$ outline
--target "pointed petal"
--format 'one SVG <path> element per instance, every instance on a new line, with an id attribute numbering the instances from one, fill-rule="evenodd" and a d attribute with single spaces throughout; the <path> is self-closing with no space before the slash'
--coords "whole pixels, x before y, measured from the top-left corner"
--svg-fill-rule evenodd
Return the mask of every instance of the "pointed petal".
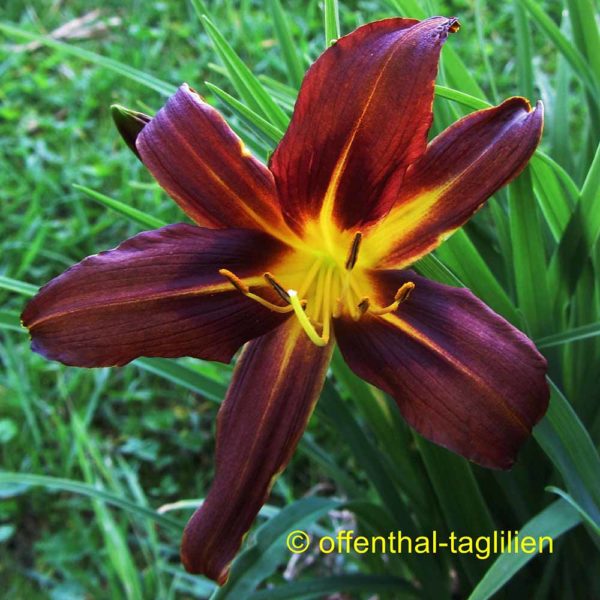
<path id="1" fill-rule="evenodd" d="M 119 105 L 111 105 L 111 111 L 114 122 L 119 132 L 126 143 L 141 161 L 141 157 L 136 147 L 136 140 L 142 130 L 150 121 L 151 117 L 143 113 L 131 110 Z"/>
<path id="2" fill-rule="evenodd" d="M 221 115 L 188 86 L 183 84 L 143 130 L 137 139 L 137 148 L 145 164 L 160 184 L 192 219 L 200 225 L 217 228 L 231 227 L 260 229 L 279 236 L 277 231 L 283 224 L 277 200 L 273 178 L 269 170 L 246 150 L 243 143 L 227 124 Z"/>
<path id="3" fill-rule="evenodd" d="M 258 276 L 257 281 L 264 285 L 261 276 L 285 250 L 279 242 L 260 232 L 245 230 L 208 230 L 185 224 L 177 224 L 134 236 L 115 249 L 86 258 L 49 283 L 29 302 L 22 315 L 23 324 L 30 329 L 33 350 L 50 359 L 74 366 L 93 367 L 123 365 L 140 356 L 161 357 L 189 356 L 227 362 L 243 343 L 265 333 L 282 322 L 286 315 L 274 313 L 244 296 L 217 272 L 221 268 L 230 269 L 241 277 Z M 271 287 L 265 287 L 264 293 L 272 292 Z"/>
<path id="4" fill-rule="evenodd" d="M 274 479 L 286 466 L 307 424 L 323 384 L 333 344 L 321 349 L 311 343 L 295 319 L 291 319 L 277 329 L 247 345 L 236 367 L 230 389 L 219 413 L 217 429 L 216 475 L 206 499 L 187 524 L 182 541 L 181 555 L 184 566 L 190 573 L 202 573 L 222 584 L 226 581 L 230 565 L 255 517 L 266 500 Z"/>
<path id="5" fill-rule="evenodd" d="M 430 143 L 425 154 L 407 170 L 396 204 L 386 219 L 369 234 L 369 246 L 380 259 L 380 266 L 399 268 L 409 265 L 435 248 L 473 215 L 490 196 L 520 173 L 532 155 L 540 140 L 543 124 L 543 108 L 540 102 L 533 111 L 525 98 L 513 97 L 498 106 L 473 113 L 460 120 L 438 136 Z"/>
<path id="6" fill-rule="evenodd" d="M 302 231 L 305 221 L 315 219 L 323 209 L 344 230 L 379 218 L 388 211 L 405 168 L 425 151 L 427 133 L 432 121 L 432 102 L 440 49 L 448 34 L 459 29 L 456 19 L 435 17 L 421 22 L 410 19 L 388 19 L 368 24 L 340 39 L 321 56 L 309 70 L 302 85 L 290 126 L 272 158 L 270 166 L 275 176 L 285 218 L 296 231 Z"/>
<path id="7" fill-rule="evenodd" d="M 380 317 L 367 315 L 358 322 L 338 320 L 334 329 L 343 355 L 351 368 L 360 376 L 393 396 L 407 422 L 426 438 L 484 466 L 505 469 L 512 465 L 520 448 L 547 409 L 549 392 L 545 379 L 546 362 L 529 339 L 486 306 L 468 290 L 441 285 L 405 271 L 379 271 L 374 278 L 383 298 L 389 299 L 404 282 L 412 281 L 417 285 L 411 295 L 395 313 Z"/>

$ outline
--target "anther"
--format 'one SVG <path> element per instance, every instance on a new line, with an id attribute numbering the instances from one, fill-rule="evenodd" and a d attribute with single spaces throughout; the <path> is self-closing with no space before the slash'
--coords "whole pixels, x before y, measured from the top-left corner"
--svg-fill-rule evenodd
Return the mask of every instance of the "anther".
<path id="1" fill-rule="evenodd" d="M 394 312 L 398 309 L 399 305 L 406 301 L 415 287 L 414 282 L 406 282 L 398 289 L 394 297 L 394 302 L 387 306 L 382 308 L 372 307 L 369 306 L 369 302 L 366 298 L 361 301 L 358 306 L 361 316 L 368 310 L 372 314 L 380 316 Z M 362 306 L 366 304 L 366 310 Z"/>
<path id="2" fill-rule="evenodd" d="M 293 309 L 289 304 L 289 299 L 284 298 L 288 305 L 283 307 L 275 304 L 251 292 L 249 287 L 242 280 L 229 270 L 220 268 L 219 273 L 229 281 L 233 286 L 237 290 L 248 298 L 253 300 L 272 311 L 280 313 L 290 313 Z"/>
<path id="3" fill-rule="evenodd" d="M 355 235 L 351 245 L 345 265 L 346 270 L 351 271 L 356 263 L 361 242 L 362 238 L 362 233 L 358 231 Z"/>
<path id="4" fill-rule="evenodd" d="M 405 302 L 409 297 L 415 287 L 414 283 L 409 281 L 403 284 L 397 291 L 395 295 L 394 300 L 400 303 Z"/>
<path id="5" fill-rule="evenodd" d="M 359 314 L 359 318 L 361 317 L 368 311 L 370 307 L 370 303 L 369 299 L 366 297 L 359 302 L 358 306 Z"/>
<path id="6" fill-rule="evenodd" d="M 270 284 L 280 297 L 283 300 L 290 305 L 290 299 L 289 295 L 283 287 L 276 280 L 271 273 L 267 272 L 263 276 L 268 283 Z"/>
<path id="7" fill-rule="evenodd" d="M 239 291 L 245 295 L 249 293 L 249 288 L 242 280 L 229 270 L 223 268 L 219 270 L 219 274 L 228 279 L 233 286 Z"/>

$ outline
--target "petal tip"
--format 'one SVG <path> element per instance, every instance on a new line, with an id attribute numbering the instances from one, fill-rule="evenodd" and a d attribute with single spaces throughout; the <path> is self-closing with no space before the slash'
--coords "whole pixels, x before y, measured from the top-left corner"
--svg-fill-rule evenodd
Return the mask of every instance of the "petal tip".
<path id="1" fill-rule="evenodd" d="M 451 17 L 450 19 L 449 17 L 447 24 L 447 28 L 449 33 L 455 33 L 459 31 L 461 27 L 460 21 L 455 17 Z"/>

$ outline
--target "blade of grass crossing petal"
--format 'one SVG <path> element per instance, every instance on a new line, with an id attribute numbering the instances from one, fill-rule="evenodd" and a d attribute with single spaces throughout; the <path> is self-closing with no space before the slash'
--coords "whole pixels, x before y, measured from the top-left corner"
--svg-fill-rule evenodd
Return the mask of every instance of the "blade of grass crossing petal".
<path id="1" fill-rule="evenodd" d="M 600 523 L 600 468 L 600 457 L 588 433 L 571 406 L 556 386 L 550 380 L 551 394 L 550 404 L 546 417 L 534 428 L 534 436 L 544 451 L 551 460 L 563 478 L 570 494 L 595 522 Z"/>
<path id="2" fill-rule="evenodd" d="M 285 507 L 275 516 L 258 528 L 254 537 L 254 543 L 247 546 L 238 556 L 232 564 L 230 575 L 227 583 L 212 596 L 212 600 L 218 600 L 248 598 L 260 583 L 274 572 L 283 561 L 288 561 L 290 552 L 286 547 L 286 538 L 292 531 L 308 529 L 311 524 L 326 516 L 329 511 L 341 508 L 343 501 L 314 497 L 301 499 Z"/>
<path id="3" fill-rule="evenodd" d="M 562 345 L 600 336 L 600 321 L 598 322 L 568 330 L 552 335 L 536 339 L 536 345 L 540 348 L 552 347 Z"/>
<path id="4" fill-rule="evenodd" d="M 563 500 L 558 500 L 539 513 L 525 524 L 519 531 L 519 536 L 521 540 L 526 536 L 532 536 L 536 541 L 542 536 L 555 540 L 580 523 L 580 518 L 576 511 Z M 533 558 L 540 552 L 530 554 L 524 553 L 504 553 L 497 558 L 467 600 L 487 600 L 491 598 L 506 584 Z M 547 544 L 543 549 L 543 553 L 549 553 L 549 547 Z M 551 543 L 546 539 L 546 544 Z"/>
<path id="5" fill-rule="evenodd" d="M 515 279 L 518 304 L 526 319 L 531 334 L 538 336 L 551 332 L 553 325 L 551 311 L 552 307 L 547 280 L 547 264 L 541 226 L 532 187 L 530 172 L 527 168 L 510 186 L 509 202 L 511 235 L 513 244 L 513 255 Z"/>
<path id="6" fill-rule="evenodd" d="M 272 142 L 278 143 L 285 131 L 273 125 L 262 117 L 257 113 L 229 94 L 217 86 L 209 82 L 205 82 L 206 86 L 221 99 L 249 125 L 254 130 L 266 137 L 266 139 Z"/>
<path id="7" fill-rule="evenodd" d="M 291 35 L 289 24 L 289 19 L 283 9 L 279 0 L 268 0 L 277 39 L 279 43 L 285 64 L 289 83 L 296 88 L 300 87 L 304 74 L 304 70 L 298 48 Z"/>
<path id="8" fill-rule="evenodd" d="M 173 94 L 177 88 L 169 83 L 161 80 L 144 72 L 114 60 L 76 46 L 59 41 L 49 37 L 29 32 L 6 23 L 0 23 L 0 31 L 4 31 L 7 35 L 39 43 L 54 49 L 61 53 L 76 57 L 86 61 L 111 70 L 156 91 L 165 96 L 169 96 Z"/>
<path id="9" fill-rule="evenodd" d="M 471 535 L 474 539 L 479 536 L 492 535 L 495 528 L 492 518 L 470 466 L 466 460 L 429 442 L 415 433 L 414 437 L 442 510 L 448 531 L 458 532 L 462 535 Z M 460 563 L 473 587 L 485 573 L 486 563 L 471 554 L 459 554 Z"/>
<path id="10" fill-rule="evenodd" d="M 85 186 L 73 184 L 74 188 L 82 192 L 94 200 L 107 207 L 120 213 L 133 221 L 138 223 L 144 227 L 153 229 L 162 227 L 167 224 L 161 220 L 124 203 Z"/>
<path id="11" fill-rule="evenodd" d="M 339 13 L 338 0 L 324 0 L 323 8 L 324 14 L 324 22 L 325 46 L 327 47 L 341 36 Z"/>
<path id="12" fill-rule="evenodd" d="M 348 594 L 359 594 L 364 593 L 371 597 L 374 593 L 391 594 L 382 597 L 392 597 L 398 600 L 413 600 L 418 598 L 415 591 L 410 584 L 401 578 L 389 575 L 373 575 L 350 573 L 349 574 L 337 575 L 305 581 L 294 581 L 278 586 L 256 592 L 250 596 L 248 600 L 305 600 L 330 597 L 337 597 L 339 593 Z"/>
<path id="13" fill-rule="evenodd" d="M 596 111 L 598 109 L 598 93 L 600 85 L 599 80 L 583 56 L 577 49 L 563 34 L 551 18 L 546 12 L 543 6 L 534 0 L 518 0 L 527 10 L 536 24 L 546 35 L 560 53 L 564 55 L 567 60 L 586 86 L 594 99 Z"/>
<path id="14" fill-rule="evenodd" d="M 231 82 L 244 102 L 278 128 L 286 129 L 289 118 L 270 96 L 259 81 L 239 57 L 215 25 L 206 16 L 202 16 L 201 20 L 207 33 L 211 39 L 218 54 L 226 67 Z"/>

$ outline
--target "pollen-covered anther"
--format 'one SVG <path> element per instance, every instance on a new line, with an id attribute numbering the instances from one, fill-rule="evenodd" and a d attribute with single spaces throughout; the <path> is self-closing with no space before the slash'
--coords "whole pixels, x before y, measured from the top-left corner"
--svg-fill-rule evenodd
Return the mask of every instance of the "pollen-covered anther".
<path id="1" fill-rule="evenodd" d="M 414 282 L 406 282 L 398 289 L 394 297 L 394 302 L 387 306 L 382 308 L 376 307 L 372 307 L 368 298 L 362 299 L 358 305 L 359 314 L 359 318 L 367 312 L 379 316 L 395 312 L 401 304 L 407 300 L 415 286 Z"/>
<path id="2" fill-rule="evenodd" d="M 359 302 L 358 307 L 358 317 L 354 320 L 358 320 L 361 317 L 368 311 L 370 307 L 370 303 L 369 299 L 366 297 Z"/>
<path id="3" fill-rule="evenodd" d="M 227 269 L 219 269 L 219 274 L 228 279 L 233 286 L 239 291 L 245 295 L 250 292 L 249 287 L 238 277 L 233 273 Z"/>
<path id="4" fill-rule="evenodd" d="M 286 313 L 290 312 L 294 309 L 289 303 L 289 299 L 280 294 L 283 300 L 287 302 L 288 306 L 279 306 L 265 299 L 250 291 L 249 286 L 242 281 L 239 277 L 227 269 L 220 269 L 219 273 L 229 281 L 235 289 L 243 294 L 247 297 L 257 302 L 272 311 L 280 313 Z M 281 290 L 285 293 L 282 287 Z"/>

